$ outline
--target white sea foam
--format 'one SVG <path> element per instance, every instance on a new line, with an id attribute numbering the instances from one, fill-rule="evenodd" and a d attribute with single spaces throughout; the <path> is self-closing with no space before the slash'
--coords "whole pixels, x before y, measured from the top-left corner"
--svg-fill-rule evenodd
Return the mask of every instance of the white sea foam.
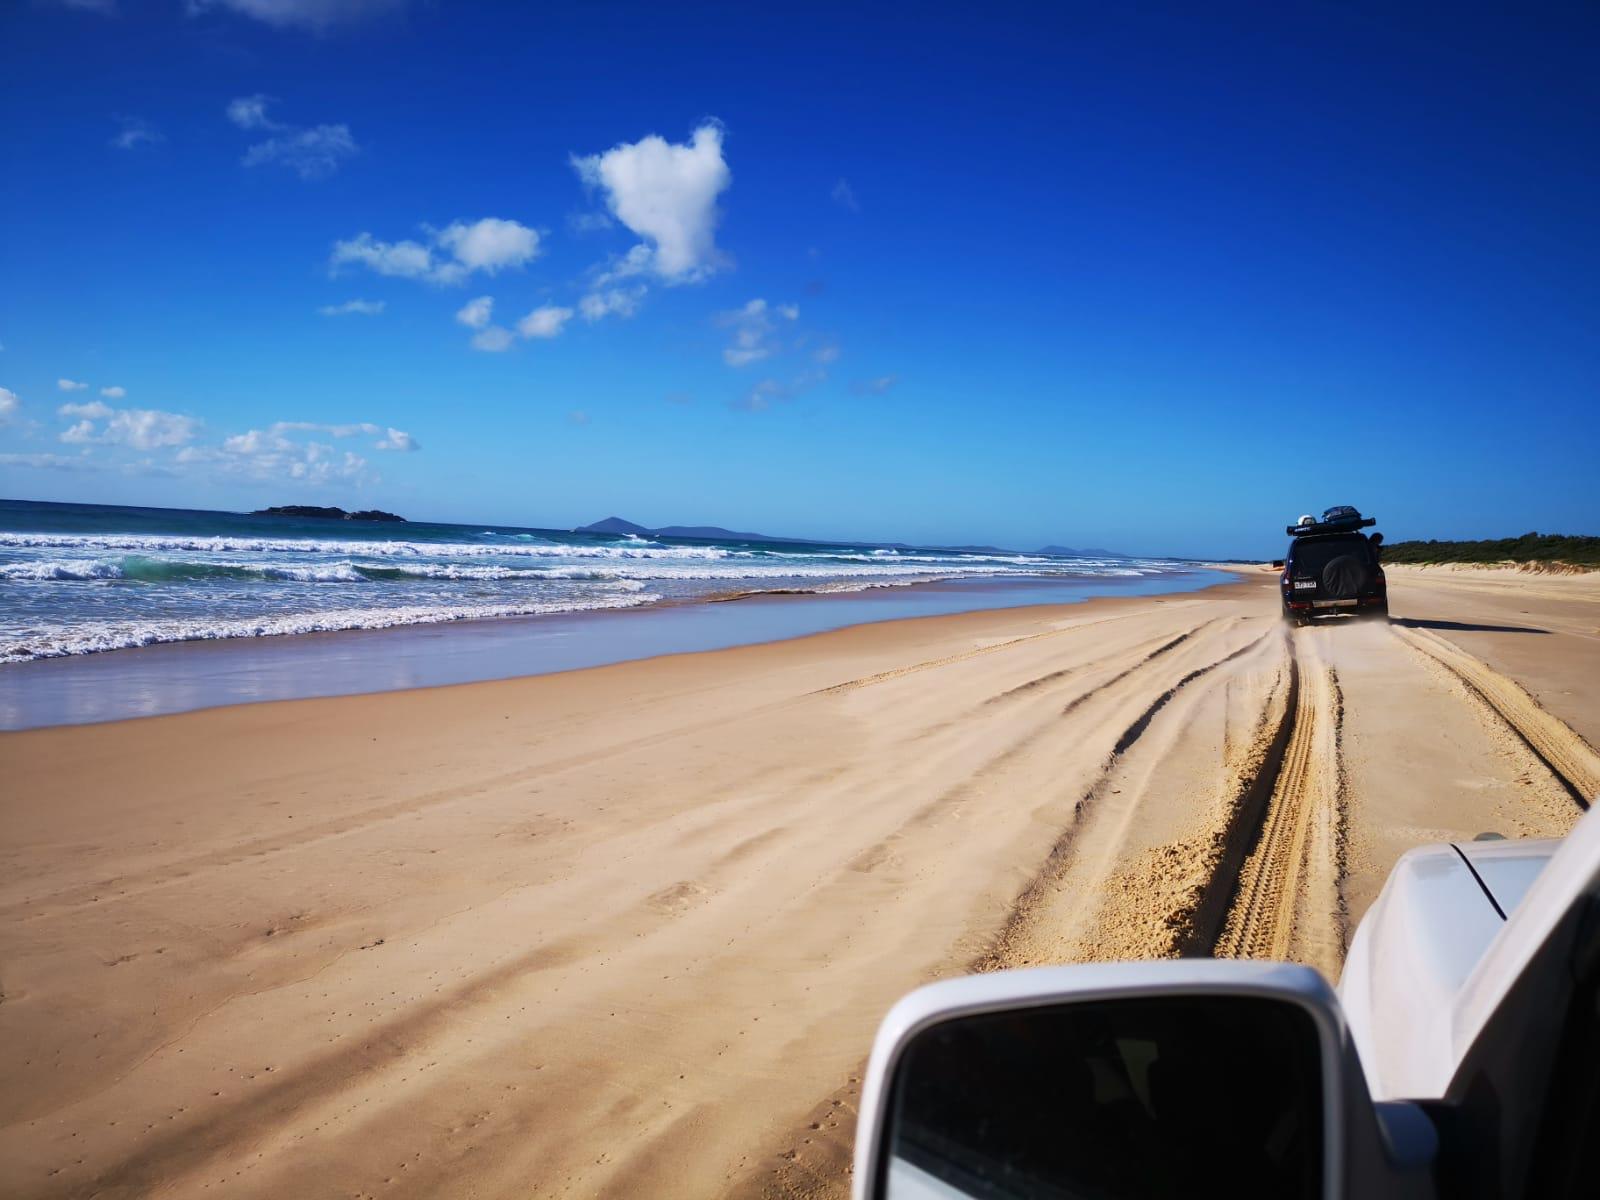
<path id="1" fill-rule="evenodd" d="M 78 623 L 69 628 L 44 629 L 27 637 L 0 644 L 0 663 L 11 663 L 175 642 L 277 636 L 316 632 L 334 632 L 514 616 L 524 616 L 628 608 L 655 602 L 660 596 L 642 594 L 513 605 L 406 606 L 381 609 L 349 609 L 231 619 L 188 618 L 139 621 L 92 621 Z"/>
<path id="2" fill-rule="evenodd" d="M 162 552 L 323 554 L 378 558 L 566 557 L 608 559 L 720 559 L 752 552 L 732 551 L 716 547 L 608 546 L 525 542 L 514 545 L 325 539 L 289 539 L 249 537 L 109 534 L 81 535 L 0 532 L 0 549 L 58 549 L 82 552 L 117 551 L 136 553 Z"/>

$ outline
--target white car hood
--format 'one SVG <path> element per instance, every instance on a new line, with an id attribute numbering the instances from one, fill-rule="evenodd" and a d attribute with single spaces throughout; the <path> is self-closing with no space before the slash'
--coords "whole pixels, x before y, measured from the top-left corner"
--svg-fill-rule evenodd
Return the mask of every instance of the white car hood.
<path id="1" fill-rule="evenodd" d="M 1453 1074 L 1456 1053 L 1450 1017 L 1462 987 L 1561 842 L 1557 840 L 1493 840 L 1423 847 L 1403 855 L 1354 935 L 1338 991 L 1375 1100 L 1439 1096 Z"/>

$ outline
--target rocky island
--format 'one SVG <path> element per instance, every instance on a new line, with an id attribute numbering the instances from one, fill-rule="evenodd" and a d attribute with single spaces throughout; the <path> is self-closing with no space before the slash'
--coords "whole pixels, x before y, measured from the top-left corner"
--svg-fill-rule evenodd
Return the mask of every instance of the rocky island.
<path id="1" fill-rule="evenodd" d="M 361 521 L 392 522 L 404 522 L 405 518 L 398 515 L 380 510 L 365 510 L 349 512 L 338 507 L 327 507 L 303 505 L 283 505 L 254 511 L 249 515 L 257 515 Z"/>

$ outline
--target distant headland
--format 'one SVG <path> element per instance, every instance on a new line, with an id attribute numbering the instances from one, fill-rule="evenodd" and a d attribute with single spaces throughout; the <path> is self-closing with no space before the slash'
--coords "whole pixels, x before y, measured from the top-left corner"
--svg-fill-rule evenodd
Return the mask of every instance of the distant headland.
<path id="1" fill-rule="evenodd" d="M 251 516 L 272 516 L 359 521 L 390 522 L 404 522 L 405 518 L 398 515 L 380 510 L 365 510 L 350 512 L 338 507 L 327 507 L 303 505 L 283 505 L 252 511 Z"/>
<path id="2" fill-rule="evenodd" d="M 824 539 L 800 538 L 736 531 L 714 526 L 670 526 L 649 528 L 616 516 L 612 516 L 574 529 L 575 533 L 626 535 L 645 537 L 665 537 L 822 545 L 833 544 Z M 849 544 L 899 550 L 933 550 L 985 554 L 1028 554 L 1056 557 L 1101 558 L 1125 558 L 1130 556 L 1121 552 L 1099 548 L 1081 549 L 1052 545 L 1031 551 L 1019 551 L 988 545 L 923 546 L 898 542 Z"/>

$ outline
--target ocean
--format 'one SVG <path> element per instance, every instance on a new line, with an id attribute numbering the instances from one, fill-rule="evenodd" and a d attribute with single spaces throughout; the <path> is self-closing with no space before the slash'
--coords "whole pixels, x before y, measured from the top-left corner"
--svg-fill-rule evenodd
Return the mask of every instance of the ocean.
<path id="1" fill-rule="evenodd" d="M 622 536 L 509 526 L 358 522 L 217 512 L 0 500 L 0 664 L 110 652 L 162 643 L 211 641 L 648 607 L 759 593 L 843 593 L 961 581 L 1132 581 L 1193 571 L 1193 566 L 1172 561 L 882 548 L 856 544 Z"/>

